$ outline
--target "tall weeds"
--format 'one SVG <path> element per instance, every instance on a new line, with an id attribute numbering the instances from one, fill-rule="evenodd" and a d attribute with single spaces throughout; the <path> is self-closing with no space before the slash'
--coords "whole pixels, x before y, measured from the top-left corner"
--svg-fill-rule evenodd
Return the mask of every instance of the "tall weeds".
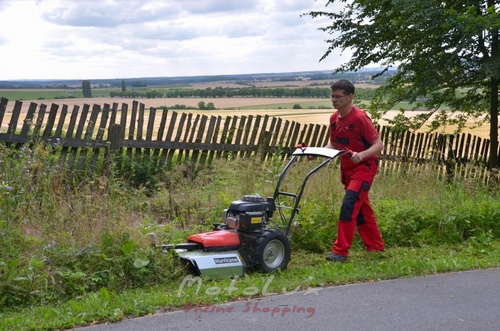
<path id="1" fill-rule="evenodd" d="M 263 163 L 257 158 L 234 158 L 214 161 L 211 165 L 201 169 L 181 165 L 167 172 L 142 171 L 131 183 L 128 172 L 114 177 L 97 176 L 90 172 L 69 172 L 58 161 L 58 146 L 37 143 L 27 147 L 0 147 L 0 309 L 19 306 L 36 305 L 70 299 L 98 290 L 115 291 L 163 283 L 183 275 L 183 268 L 176 259 L 154 247 L 160 244 L 184 241 L 187 234 L 211 229 L 213 223 L 219 222 L 222 210 L 231 202 L 247 194 L 272 195 L 278 175 L 284 164 L 278 155 Z M 459 181 L 451 184 L 437 180 L 433 173 L 408 173 L 404 174 L 379 174 L 371 191 L 372 201 L 387 246 L 417 246 L 464 242 L 485 246 L 492 240 L 500 238 L 500 206 L 499 191 L 475 182 Z M 303 197 L 300 211 L 292 229 L 292 244 L 295 250 L 318 252 L 327 251 L 336 235 L 336 221 L 343 193 L 338 175 L 338 165 L 334 162 L 311 178 Z M 284 189 L 293 191 L 311 166 L 311 162 L 300 162 L 288 176 Z M 136 169 L 145 169 L 145 165 L 137 165 Z"/>

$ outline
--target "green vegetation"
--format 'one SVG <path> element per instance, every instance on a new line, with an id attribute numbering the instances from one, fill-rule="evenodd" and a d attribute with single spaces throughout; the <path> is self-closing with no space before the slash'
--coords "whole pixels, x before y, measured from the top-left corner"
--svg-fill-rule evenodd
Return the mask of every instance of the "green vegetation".
<path id="1" fill-rule="evenodd" d="M 84 98 L 91 98 L 92 96 L 92 92 L 91 85 L 89 80 L 83 80 L 82 83 L 82 91 Z"/>
<path id="2" fill-rule="evenodd" d="M 211 102 L 205 103 L 204 101 L 200 101 L 198 104 L 198 109 L 203 110 L 214 110 L 216 109 L 213 102 Z"/>
<path id="3" fill-rule="evenodd" d="M 143 98 L 192 98 L 196 97 L 207 98 L 227 98 L 238 97 L 261 98 L 314 98 L 329 99 L 330 91 L 328 87 L 280 87 L 276 88 L 264 87 L 255 87 L 232 88 L 224 88 L 220 87 L 201 89 L 174 89 L 170 88 L 142 89 L 135 89 L 122 92 L 115 90 L 110 92 L 110 97 Z M 368 99 L 374 94 L 374 89 L 370 88 L 359 88 L 356 93 L 357 97 Z"/>
<path id="4" fill-rule="evenodd" d="M 0 330 L 65 328 L 97 321 L 115 321 L 127 316 L 137 316 L 163 309 L 180 309 L 187 304 L 216 304 L 246 296 L 242 290 L 251 286 L 262 288 L 272 275 L 248 274 L 238 280 L 238 291 L 213 296 L 205 292 L 211 286 L 227 287 L 231 280 L 204 280 L 201 293 L 195 293 L 195 287 L 187 288 L 184 294 L 177 296 L 178 289 L 187 272 L 174 256 L 155 248 L 155 244 L 183 242 L 188 234 L 211 230 L 212 223 L 220 221 L 221 211 L 232 201 L 247 193 L 272 194 L 277 176 L 284 165 L 278 156 L 263 163 L 257 158 L 217 160 L 209 167 L 199 170 L 183 164 L 168 172 L 149 172 L 147 165 L 129 165 L 130 171 L 97 177 L 89 173 L 69 173 L 58 164 L 58 147 L 37 144 L 19 149 L 0 147 Z M 387 247 L 385 255 L 365 253 L 358 237 L 348 263 L 341 265 L 328 264 L 324 258 L 336 233 L 336 219 L 340 206 L 343 189 L 339 182 L 337 164 L 333 163 L 313 178 L 305 190 L 300 215 L 292 231 L 292 260 L 287 271 L 274 274 L 267 292 L 280 292 L 282 288 L 288 289 L 313 287 L 429 274 L 439 272 L 500 266 L 500 193 L 496 184 L 488 186 L 468 181 L 449 183 L 439 180 L 434 173 L 408 169 L 406 174 L 380 174 L 372 190 L 373 202 Z M 284 189 L 292 190 L 312 163 L 304 162 L 294 168 Z"/>
<path id="5" fill-rule="evenodd" d="M 25 91 L 27 90 L 10 90 L 8 91 L 1 91 L 1 96 L 9 100 L 33 100 L 56 99 L 64 99 L 77 97 L 81 97 L 81 90 L 79 93 L 75 90 L 56 90 L 52 91 L 42 90 L 38 91 L 34 90 Z M 75 95 L 78 94 L 78 96 Z"/>
<path id="6" fill-rule="evenodd" d="M 140 98 L 144 97 L 149 98 L 191 98 L 195 97 L 210 98 L 252 97 L 252 98 L 275 97 L 284 97 L 323 98 L 328 98 L 329 94 L 329 88 L 294 87 L 264 88 L 253 87 L 231 88 L 223 88 L 219 87 L 209 88 L 203 89 L 147 89 L 146 91 L 136 90 L 131 90 L 124 92 L 112 91 L 110 94 L 111 97 L 117 97 Z"/>
<path id="7" fill-rule="evenodd" d="M 372 118 L 377 119 L 401 101 L 410 101 L 410 110 L 421 108 L 434 110 L 409 119 L 404 116 L 399 117 L 403 124 L 414 131 L 430 123 L 433 130 L 448 125 L 457 125 L 460 130 L 470 121 L 482 117 L 490 123 L 489 169 L 499 168 L 498 150 L 500 70 L 500 14 L 497 0 L 470 0 L 456 1 L 416 0 L 392 1 L 389 6 L 386 0 L 361 0 L 345 1 L 325 0 L 325 11 L 313 11 L 306 14 L 314 18 L 326 18 L 329 22 L 321 29 L 329 36 L 340 36 L 327 40 L 327 49 L 321 60 L 338 50 L 351 49 L 354 55 L 345 63 L 335 69 L 334 74 L 347 73 L 374 65 L 383 64 L 376 77 L 395 67 L 397 71 L 378 89 L 372 101 L 370 111 Z M 329 6 L 339 2 L 344 3 L 333 12 L 328 12 Z M 453 112 L 442 110 L 442 105 L 447 105 Z M 435 114 L 435 119 L 429 120 Z"/>

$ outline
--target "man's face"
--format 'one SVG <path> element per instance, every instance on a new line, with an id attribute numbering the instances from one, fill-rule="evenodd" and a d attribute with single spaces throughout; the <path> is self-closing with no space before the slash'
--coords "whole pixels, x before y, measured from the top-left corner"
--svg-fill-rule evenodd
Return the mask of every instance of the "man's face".
<path id="1" fill-rule="evenodd" d="M 353 95 L 351 94 L 346 94 L 344 90 L 332 90 L 331 93 L 331 100 L 334 108 L 337 109 L 342 108 L 346 106 L 352 102 Z"/>

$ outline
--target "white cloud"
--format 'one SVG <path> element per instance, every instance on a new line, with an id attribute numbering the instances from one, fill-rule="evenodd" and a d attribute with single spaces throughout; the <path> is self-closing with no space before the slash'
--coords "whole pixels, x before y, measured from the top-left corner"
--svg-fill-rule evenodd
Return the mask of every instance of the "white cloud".
<path id="1" fill-rule="evenodd" d="M 179 0 L 158 1 L 104 0 L 80 1 L 76 0 L 0 0 L 0 52 L 4 66 L 0 74 L 0 80 L 21 79 L 83 79 L 205 75 L 318 70 L 331 70 L 349 59 L 333 55 L 321 63 L 317 62 L 327 49 L 327 45 L 324 41 L 328 36 L 317 29 L 326 22 L 299 16 L 306 11 L 324 9 L 326 0 L 202 0 L 195 1 Z"/>

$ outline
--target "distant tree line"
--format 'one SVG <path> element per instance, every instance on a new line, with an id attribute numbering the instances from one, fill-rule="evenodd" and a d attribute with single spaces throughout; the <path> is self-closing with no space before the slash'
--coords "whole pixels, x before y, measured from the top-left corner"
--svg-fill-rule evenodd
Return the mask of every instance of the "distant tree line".
<path id="1" fill-rule="evenodd" d="M 157 90 L 142 90 L 110 91 L 110 97 L 141 98 L 195 98 L 199 97 L 204 98 L 233 98 L 240 97 L 263 98 L 317 98 L 326 99 L 330 97 L 330 92 L 329 88 L 313 88 L 309 87 L 293 88 L 262 88 L 254 87 L 232 88 L 227 88 L 215 87 L 217 88 L 195 89 Z M 367 88 L 363 89 L 360 88 L 356 90 L 356 97 L 363 99 L 369 98 L 374 94 L 374 89 Z"/>
<path id="2" fill-rule="evenodd" d="M 128 87 L 137 88 L 151 86 L 180 85 L 185 85 L 199 83 L 225 81 L 245 85 L 249 85 L 255 82 L 264 81 L 301 81 L 306 80 L 310 81 L 312 87 L 315 80 L 328 80 L 347 79 L 356 84 L 362 83 L 380 85 L 384 84 L 387 78 L 391 77 L 395 71 L 391 70 L 380 74 L 380 68 L 373 68 L 369 70 L 362 70 L 355 72 L 349 72 L 332 74 L 332 71 L 321 71 L 281 73 L 226 75 L 198 76 L 174 77 L 142 77 L 126 79 L 92 79 L 94 86 L 107 86 L 117 88 L 122 88 L 124 83 Z M 42 80 L 0 80 L 0 88 L 51 88 L 56 89 L 65 88 L 74 88 L 73 86 L 81 84 L 81 80 L 66 79 L 58 80 Z"/>

